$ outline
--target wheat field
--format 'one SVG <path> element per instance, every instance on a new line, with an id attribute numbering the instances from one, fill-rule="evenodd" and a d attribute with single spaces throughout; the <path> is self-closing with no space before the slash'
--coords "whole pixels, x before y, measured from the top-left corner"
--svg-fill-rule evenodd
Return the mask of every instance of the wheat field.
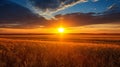
<path id="1" fill-rule="evenodd" d="M 106 35 L 101 37 L 102 36 L 88 35 L 84 37 L 85 36 L 76 35 L 78 36 L 68 36 L 68 38 L 55 38 L 58 37 L 54 35 L 54 36 L 49 35 L 45 36 L 35 36 L 27 35 L 29 36 L 24 35 L 20 36 L 21 35 L 16 35 L 12 36 L 8 35 L 0 35 L 0 67 L 120 67 L 120 36 L 111 36 Z"/>

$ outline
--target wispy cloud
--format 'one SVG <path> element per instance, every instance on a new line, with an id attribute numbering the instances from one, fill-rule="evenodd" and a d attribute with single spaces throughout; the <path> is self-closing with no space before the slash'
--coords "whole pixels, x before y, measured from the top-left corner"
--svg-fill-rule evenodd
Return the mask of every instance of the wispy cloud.
<path id="1" fill-rule="evenodd" d="M 94 2 L 100 1 L 98 0 L 91 0 Z"/>
<path id="2" fill-rule="evenodd" d="M 116 3 L 114 3 L 108 7 L 106 11 L 105 10 L 105 14 L 109 14 L 116 13 L 120 13 L 120 2 Z"/>
<path id="3" fill-rule="evenodd" d="M 82 2 L 86 2 L 89 0 L 28 0 L 29 9 L 31 10 L 35 13 L 46 18 L 47 19 L 54 18 L 54 16 L 52 14 L 65 9 L 67 8 L 75 5 Z"/>
<path id="4" fill-rule="evenodd" d="M 66 27 L 71 27 L 75 26 L 73 27 L 88 25 L 100 24 L 109 23 L 117 24 L 119 25 L 120 23 L 120 3 L 114 3 L 108 7 L 108 9 L 104 12 L 99 14 L 95 13 L 81 13 L 79 12 L 67 14 L 67 13 L 63 15 L 58 15 L 58 14 L 54 16 L 53 14 L 57 12 L 65 9 L 75 5 L 79 3 L 91 1 L 89 2 L 94 2 L 91 0 L 49 0 L 50 1 L 45 4 L 47 4 L 51 5 L 52 3 L 52 6 L 50 6 L 46 5 L 45 7 L 43 6 L 38 5 L 43 3 L 39 3 L 42 1 L 45 3 L 45 1 L 48 1 L 48 0 L 27 0 L 26 5 L 28 6 L 26 6 L 27 8 L 24 7 L 19 4 L 11 2 L 7 1 L 9 0 L 4 1 L 6 0 L 0 0 L 1 1 L 3 1 L 2 6 L 0 6 L 0 18 L 1 16 L 0 21 L 0 28 L 26 28 L 24 29 L 33 28 L 53 27 L 53 25 L 57 26 L 59 23 L 61 16 L 65 22 L 64 22 L 66 25 Z M 55 18 L 53 17 L 57 18 L 57 20 L 53 19 L 49 20 L 44 19 L 46 18 L 48 19 L 51 18 Z M 41 1 L 37 3 L 39 4 L 37 5 L 35 5 L 37 1 Z M 4 8 L 7 6 L 9 8 Z M 51 1 L 56 1 L 54 2 L 53 2 Z M 40 17 L 38 17 L 39 14 Z M 54 3 L 56 2 L 57 2 L 58 3 Z M 119 26 L 115 26 L 118 27 L 119 27 Z M 33 11 L 34 13 L 32 13 Z M 35 12 L 36 14 L 34 14 Z M 36 15 L 37 13 L 38 15 Z M 55 6 L 57 7 L 54 7 Z"/>
<path id="5" fill-rule="evenodd" d="M 108 11 L 109 10 L 113 9 L 117 7 L 117 5 L 115 3 L 111 5 L 108 7 Z"/>

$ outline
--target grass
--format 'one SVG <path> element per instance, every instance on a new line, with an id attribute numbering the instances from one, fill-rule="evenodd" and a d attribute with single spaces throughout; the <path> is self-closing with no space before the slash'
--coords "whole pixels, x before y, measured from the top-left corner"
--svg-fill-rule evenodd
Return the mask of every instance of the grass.
<path id="1" fill-rule="evenodd" d="M 94 42 L 86 42 L 89 40 L 87 40 L 83 42 L 62 41 L 44 41 L 28 39 L 18 39 L 10 38 L 12 39 L 6 38 L 0 38 L 0 67 L 119 67 L 120 65 L 120 43 L 119 41 L 115 42 L 116 41 L 111 42 L 112 39 L 111 39 L 109 44 L 107 40 L 107 42 L 102 39 L 104 41 L 98 41 L 98 40 Z M 103 42 L 105 43 L 102 43 Z"/>

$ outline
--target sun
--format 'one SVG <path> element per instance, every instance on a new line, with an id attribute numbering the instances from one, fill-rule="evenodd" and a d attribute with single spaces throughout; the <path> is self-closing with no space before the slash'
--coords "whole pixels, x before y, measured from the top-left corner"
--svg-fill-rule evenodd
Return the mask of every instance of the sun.
<path id="1" fill-rule="evenodd" d="M 61 28 L 58 28 L 58 32 L 60 33 L 64 33 L 65 29 L 63 27 L 59 27 Z"/>

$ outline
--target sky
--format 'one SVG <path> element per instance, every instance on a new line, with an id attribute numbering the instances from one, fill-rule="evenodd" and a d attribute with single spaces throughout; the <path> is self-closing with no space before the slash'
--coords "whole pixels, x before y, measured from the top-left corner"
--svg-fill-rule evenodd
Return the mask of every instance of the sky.
<path id="1" fill-rule="evenodd" d="M 63 27 L 67 29 L 65 30 L 69 33 L 120 33 L 120 11 L 120 0 L 0 0 L 0 33 L 53 33 L 57 31 L 52 32 L 49 30 L 54 30 L 62 24 Z"/>

